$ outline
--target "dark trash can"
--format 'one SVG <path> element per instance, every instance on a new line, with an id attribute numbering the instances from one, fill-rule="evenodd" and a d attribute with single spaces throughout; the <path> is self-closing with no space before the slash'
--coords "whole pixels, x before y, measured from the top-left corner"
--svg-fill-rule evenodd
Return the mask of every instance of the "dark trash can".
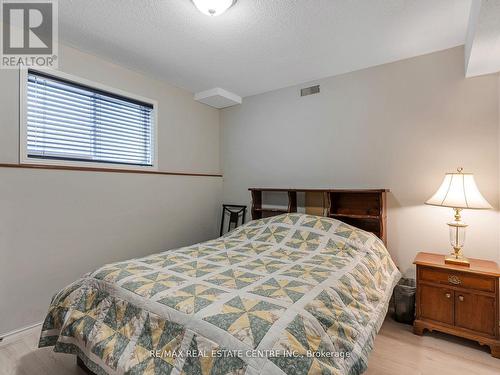
<path id="1" fill-rule="evenodd" d="M 408 324 L 412 324 L 415 318 L 415 307 L 416 285 L 416 280 L 408 278 L 402 278 L 395 287 L 394 291 L 395 313 L 395 320 L 399 322 Z"/>

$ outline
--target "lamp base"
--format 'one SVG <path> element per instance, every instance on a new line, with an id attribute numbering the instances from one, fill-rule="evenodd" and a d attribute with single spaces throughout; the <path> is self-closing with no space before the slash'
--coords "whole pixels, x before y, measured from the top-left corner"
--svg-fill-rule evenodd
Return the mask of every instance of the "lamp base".
<path id="1" fill-rule="evenodd" d="M 470 263 L 467 258 L 464 257 L 460 255 L 458 255 L 452 254 L 454 255 L 449 255 L 445 257 L 445 264 L 450 264 L 457 265 L 465 267 L 470 267 Z"/>

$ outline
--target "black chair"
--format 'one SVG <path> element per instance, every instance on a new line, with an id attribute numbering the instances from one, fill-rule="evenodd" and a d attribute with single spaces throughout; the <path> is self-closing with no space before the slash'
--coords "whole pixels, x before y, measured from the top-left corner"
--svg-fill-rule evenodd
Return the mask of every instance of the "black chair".
<path id="1" fill-rule="evenodd" d="M 246 216 L 246 211 L 247 207 L 243 205 L 229 205 L 223 204 L 222 215 L 220 234 L 222 237 L 224 227 L 225 217 L 229 215 L 229 220 L 227 230 L 228 232 L 234 229 L 239 226 L 239 222 L 241 217 L 241 224 L 244 224 Z"/>

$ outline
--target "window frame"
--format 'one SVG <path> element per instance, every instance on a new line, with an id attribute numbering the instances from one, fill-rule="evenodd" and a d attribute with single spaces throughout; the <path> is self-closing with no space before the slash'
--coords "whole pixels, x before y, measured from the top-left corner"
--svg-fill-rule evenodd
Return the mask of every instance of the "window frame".
<path id="1" fill-rule="evenodd" d="M 59 71 L 53 70 L 19 68 L 19 94 L 20 98 L 19 105 L 20 114 L 19 139 L 19 164 L 53 165 L 57 166 L 80 167 L 106 169 L 145 170 L 158 171 L 158 128 L 157 124 L 158 114 L 158 101 L 112 87 Z M 38 72 L 42 74 L 51 76 L 55 78 L 86 86 L 90 88 L 106 92 L 112 95 L 116 95 L 153 105 L 151 120 L 152 156 L 152 165 L 140 165 L 106 162 L 86 161 L 44 158 L 32 158 L 28 157 L 27 142 L 27 134 L 28 130 L 27 115 L 28 71 Z"/>

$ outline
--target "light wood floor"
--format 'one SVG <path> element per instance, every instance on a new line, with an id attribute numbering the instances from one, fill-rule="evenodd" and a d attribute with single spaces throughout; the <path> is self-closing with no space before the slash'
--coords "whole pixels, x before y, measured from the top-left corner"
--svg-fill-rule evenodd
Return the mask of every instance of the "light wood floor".
<path id="1" fill-rule="evenodd" d="M 500 374 L 500 359 L 492 358 L 486 348 L 472 342 L 437 333 L 427 333 L 422 337 L 411 334 L 411 326 L 399 324 L 387 318 L 375 342 L 375 348 L 370 357 L 368 375 L 408 375 L 425 374 L 456 375 L 460 374 L 479 375 Z M 36 349 L 39 331 L 38 327 L 6 339 L 0 343 L 0 375 L 86 375 L 76 365 L 75 356 L 55 353 L 50 348 Z"/>

